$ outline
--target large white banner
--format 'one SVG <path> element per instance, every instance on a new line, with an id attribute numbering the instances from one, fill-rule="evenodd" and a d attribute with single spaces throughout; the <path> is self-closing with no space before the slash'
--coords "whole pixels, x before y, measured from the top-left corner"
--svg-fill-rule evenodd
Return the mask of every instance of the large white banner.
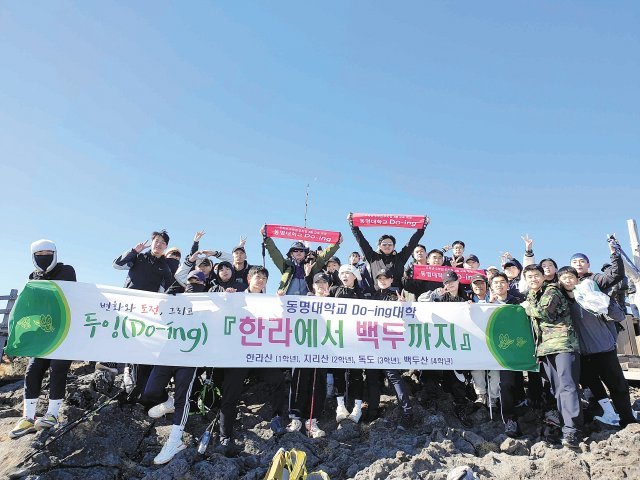
<path id="1" fill-rule="evenodd" d="M 535 368 L 534 346 L 528 318 L 521 307 L 489 304 L 390 302 L 306 296 L 279 296 L 237 293 L 212 293 L 169 295 L 100 285 L 71 282 L 31 281 L 25 286 L 14 307 L 10 321 L 10 333 L 6 351 L 9 355 L 183 366 L 244 367 L 326 367 L 420 369 L 506 369 L 523 370 Z"/>

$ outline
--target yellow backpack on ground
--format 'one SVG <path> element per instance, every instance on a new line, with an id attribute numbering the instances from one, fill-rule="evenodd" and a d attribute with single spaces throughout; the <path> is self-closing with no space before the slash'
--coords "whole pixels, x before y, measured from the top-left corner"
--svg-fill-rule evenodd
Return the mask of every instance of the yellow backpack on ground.
<path id="1" fill-rule="evenodd" d="M 323 471 L 307 473 L 306 466 L 306 452 L 294 448 L 287 452 L 284 448 L 280 448 L 274 456 L 264 480 L 330 480 L 330 477 Z"/>

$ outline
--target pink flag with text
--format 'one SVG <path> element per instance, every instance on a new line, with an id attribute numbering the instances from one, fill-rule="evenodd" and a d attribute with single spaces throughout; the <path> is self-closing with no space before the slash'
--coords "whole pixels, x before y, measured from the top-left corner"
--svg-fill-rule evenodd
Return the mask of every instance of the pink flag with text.
<path id="1" fill-rule="evenodd" d="M 425 223 L 425 215 L 406 215 L 384 214 L 375 214 L 353 213 L 352 218 L 353 225 L 357 227 L 385 227 L 408 228 L 416 229 L 423 228 Z"/>
<path id="2" fill-rule="evenodd" d="M 470 285 L 472 276 L 480 274 L 486 278 L 486 270 L 476 270 L 472 269 L 456 268 L 448 266 L 422 265 L 416 265 L 413 266 L 413 278 L 420 280 L 435 281 L 439 282 L 442 281 L 442 276 L 445 271 L 452 270 L 457 274 L 461 283 Z"/>
<path id="3" fill-rule="evenodd" d="M 337 243 L 340 237 L 340 232 L 320 230 L 302 227 L 279 225 L 265 225 L 266 237 L 281 238 L 321 243 Z"/>

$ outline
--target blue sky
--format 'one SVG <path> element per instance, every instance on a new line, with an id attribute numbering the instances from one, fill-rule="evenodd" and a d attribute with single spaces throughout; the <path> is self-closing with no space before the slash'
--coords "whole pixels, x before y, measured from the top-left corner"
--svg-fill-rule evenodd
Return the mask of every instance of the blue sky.
<path id="1" fill-rule="evenodd" d="M 626 219 L 638 217 L 640 130 L 640 4 L 631 2 L 529 2 L 161 2 L 4 2 L 0 7 L 0 161 L 3 269 L 0 292 L 21 287 L 32 267 L 28 245 L 42 236 L 57 242 L 60 260 L 75 267 L 81 282 L 123 285 L 124 275 L 110 266 L 113 259 L 160 227 L 169 230 L 172 244 L 188 250 L 195 230 L 205 229 L 204 247 L 230 250 L 241 234 L 248 236 L 249 261 L 261 262 L 258 229 L 262 223 L 304 224 L 305 185 L 310 184 L 309 227 L 343 231 L 346 240 L 338 255 L 344 260 L 356 246 L 345 221 L 348 212 L 430 214 L 432 221 L 423 242 L 430 248 L 462 238 L 485 266 L 497 263 L 501 250 L 522 256 L 522 233 L 533 237 L 538 258 L 552 256 L 563 266 L 574 251 L 586 252 L 597 267 L 608 257 L 604 234 L 617 231 L 627 247 Z M 412 232 L 396 230 L 397 241 L 405 243 Z M 374 242 L 384 230 L 376 228 L 364 233 Z"/>

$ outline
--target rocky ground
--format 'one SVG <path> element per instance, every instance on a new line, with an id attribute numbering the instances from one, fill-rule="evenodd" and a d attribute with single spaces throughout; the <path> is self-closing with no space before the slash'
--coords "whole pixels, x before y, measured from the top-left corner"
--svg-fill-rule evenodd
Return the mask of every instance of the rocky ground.
<path id="1" fill-rule="evenodd" d="M 443 394 L 436 412 L 425 410 L 415 401 L 415 425 L 405 432 L 396 429 L 400 413 L 392 396 L 383 396 L 384 415 L 370 424 L 343 423 L 338 427 L 329 414 L 319 422 L 327 432 L 326 438 L 310 439 L 298 432 L 275 438 L 269 428 L 270 409 L 257 400 L 258 384 L 249 387 L 241 405 L 237 431 L 243 450 L 236 458 L 225 458 L 213 440 L 204 456 L 197 453 L 197 441 L 207 425 L 205 417 L 191 416 L 186 428 L 185 441 L 189 447 L 164 466 L 154 466 L 153 461 L 172 428 L 169 419 L 153 420 L 147 417 L 142 406 L 112 402 L 53 443 L 43 446 L 54 432 L 42 432 L 11 441 L 8 434 L 21 415 L 22 387 L 20 362 L 12 365 L 5 362 L 0 369 L 0 478 L 63 480 L 72 479 L 101 480 L 108 479 L 183 480 L 259 480 L 263 478 L 273 455 L 279 447 L 303 449 L 307 454 L 307 466 L 311 469 L 323 469 L 333 479 L 417 479 L 444 480 L 454 467 L 469 466 L 478 478 L 511 479 L 597 479 L 640 478 L 640 424 L 630 426 L 622 431 L 594 429 L 581 447 L 581 451 L 575 452 L 554 443 L 553 434 L 541 427 L 533 412 L 524 412 L 519 422 L 525 435 L 519 439 L 504 437 L 502 421 L 491 420 L 483 407 L 473 413 L 474 427 L 465 429 L 453 414 L 449 394 Z M 108 394 L 96 392 L 92 384 L 93 367 L 85 363 L 73 364 L 66 401 L 61 412 L 63 422 L 73 421 L 117 391 L 117 383 Z M 640 390 L 632 389 L 632 398 L 640 397 Z M 45 409 L 46 399 L 40 405 Z"/>

